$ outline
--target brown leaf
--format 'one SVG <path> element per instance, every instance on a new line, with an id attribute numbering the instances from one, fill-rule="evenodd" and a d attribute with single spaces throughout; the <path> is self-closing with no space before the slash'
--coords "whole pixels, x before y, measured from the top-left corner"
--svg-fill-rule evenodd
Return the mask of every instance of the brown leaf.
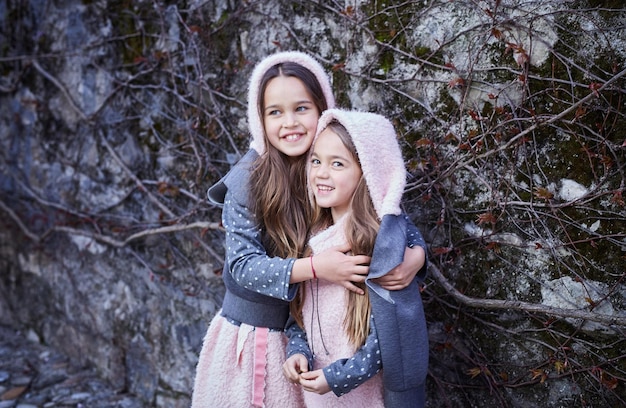
<path id="1" fill-rule="evenodd" d="M 489 242 L 485 247 L 485 249 L 489 250 L 493 250 L 496 253 L 500 253 L 500 247 L 498 243 L 494 242 Z"/>
<path id="2" fill-rule="evenodd" d="M 607 388 L 611 390 L 615 389 L 617 387 L 618 383 L 617 377 L 616 379 L 615 377 L 605 378 L 603 377 L 601 383 Z M 609 376 L 604 376 L 607 377 Z"/>
<path id="3" fill-rule="evenodd" d="M 554 364 L 556 370 L 558 374 L 561 374 L 565 369 L 567 365 L 568 364 L 557 360 Z"/>
<path id="4" fill-rule="evenodd" d="M 490 371 L 487 367 L 476 367 L 466 370 L 466 374 L 471 376 L 471 378 L 474 378 L 480 374 L 483 374 L 487 376 L 492 376 L 491 372 Z"/>
<path id="5" fill-rule="evenodd" d="M 548 200 L 553 198 L 554 197 L 553 193 L 548 190 L 547 188 L 541 187 L 536 187 L 534 192 L 534 196 L 539 199 L 543 199 Z"/>
<path id="6" fill-rule="evenodd" d="M 625 203 L 622 195 L 622 191 L 621 190 L 618 190 L 614 191 L 611 201 L 612 202 L 618 205 L 624 206 Z"/>
<path id="7" fill-rule="evenodd" d="M 433 142 L 430 140 L 426 138 L 421 138 L 415 142 L 416 147 L 428 146 L 433 145 Z"/>
<path id="8" fill-rule="evenodd" d="M 531 370 L 530 370 L 532 374 L 532 380 L 534 380 L 538 378 L 540 378 L 540 383 L 546 382 L 545 381 L 547 377 L 547 373 L 544 370 L 540 369 L 533 369 Z"/>
<path id="9" fill-rule="evenodd" d="M 610 156 L 602 155 L 600 161 L 605 167 L 610 168 L 613 166 L 613 161 L 611 157 Z"/>
<path id="10" fill-rule="evenodd" d="M 437 248 L 433 248 L 432 251 L 434 255 L 442 255 L 448 253 L 452 251 L 452 248 L 444 247 L 435 247 Z"/>
<path id="11" fill-rule="evenodd" d="M 480 214 L 478 217 L 477 221 L 478 225 L 484 224 L 485 223 L 494 224 L 497 222 L 497 218 L 494 216 L 492 212 L 485 212 L 487 213 Z"/>
<path id="12" fill-rule="evenodd" d="M 331 68 L 333 72 L 339 71 L 344 69 L 345 67 L 345 63 L 341 62 L 343 63 L 338 63 L 336 64 Z"/>
<path id="13" fill-rule="evenodd" d="M 597 98 L 599 95 L 598 88 L 599 90 L 602 86 L 602 84 L 601 83 L 593 82 L 589 84 L 589 88 Z"/>
<path id="14" fill-rule="evenodd" d="M 471 376 L 471 378 L 474 378 L 480 374 L 481 374 L 481 368 L 479 367 L 473 367 L 475 368 L 468 369 L 466 372 L 466 374 Z"/>
<path id="15" fill-rule="evenodd" d="M 355 6 L 348 6 L 347 8 L 341 11 L 341 14 L 343 14 L 349 17 L 353 16 L 355 12 L 354 7 Z"/>
<path id="16" fill-rule="evenodd" d="M 165 182 L 162 181 L 158 183 L 157 187 L 160 194 L 167 195 L 173 197 L 177 196 L 179 194 L 179 190 L 178 187 L 169 184 Z"/>
<path id="17" fill-rule="evenodd" d="M 5 392 L 0 396 L 0 400 L 12 400 L 16 399 L 25 392 L 28 387 L 26 386 L 19 386 L 10 389 Z"/>
<path id="18" fill-rule="evenodd" d="M 453 79 L 448 82 L 448 87 L 451 88 L 461 88 L 464 86 L 465 82 L 463 78 L 459 77 Z"/>
<path id="19" fill-rule="evenodd" d="M 448 133 L 445 137 L 444 139 L 446 142 L 451 141 L 456 141 L 457 139 L 457 137 L 452 133 Z M 626 140 L 625 143 L 626 145 Z"/>
<path id="20" fill-rule="evenodd" d="M 592 301 L 594 300 L 588 297 L 586 297 L 585 300 L 591 307 L 595 307 L 597 305 L 595 301 Z"/>

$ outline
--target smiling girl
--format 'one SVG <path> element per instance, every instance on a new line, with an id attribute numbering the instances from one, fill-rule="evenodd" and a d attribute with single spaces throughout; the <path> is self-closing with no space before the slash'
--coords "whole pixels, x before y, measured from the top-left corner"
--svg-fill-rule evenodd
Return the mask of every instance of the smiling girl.
<path id="1" fill-rule="evenodd" d="M 390 292 L 377 285 L 374 279 L 387 273 L 402 260 L 404 241 L 399 238 L 406 225 L 400 210 L 400 201 L 404 189 L 406 173 L 393 126 L 382 116 L 370 113 L 331 109 L 322 114 L 309 161 L 308 184 L 315 205 L 312 226 L 313 235 L 307 244 L 314 255 L 333 245 L 349 244 L 353 253 L 373 256 L 365 296 L 358 296 L 331 282 L 317 280 L 304 282 L 291 308 L 292 318 L 286 332 L 289 337 L 286 362 L 282 370 L 289 380 L 303 386 L 306 407 L 422 407 L 424 403 L 424 388 L 428 362 L 428 342 L 425 319 L 418 285 L 419 275 L 406 289 Z"/>

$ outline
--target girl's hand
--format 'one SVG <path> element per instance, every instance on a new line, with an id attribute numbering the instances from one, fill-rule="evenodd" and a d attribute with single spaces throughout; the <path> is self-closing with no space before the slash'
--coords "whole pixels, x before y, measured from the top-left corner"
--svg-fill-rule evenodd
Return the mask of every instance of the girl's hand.
<path id="1" fill-rule="evenodd" d="M 369 270 L 369 263 L 371 259 L 369 256 L 361 255 L 345 255 L 351 248 L 347 245 L 343 245 L 330 248 L 318 254 L 313 257 L 313 263 L 317 277 L 343 286 L 347 289 L 358 294 L 364 294 L 363 290 L 353 284 L 359 282 L 364 282 Z"/>
<path id="2" fill-rule="evenodd" d="M 300 373 L 307 372 L 308 370 L 308 362 L 306 357 L 302 354 L 294 354 L 287 359 L 283 365 L 283 374 L 290 382 L 297 383 L 300 381 Z"/>
<path id="3" fill-rule="evenodd" d="M 300 376 L 300 383 L 304 390 L 322 395 L 330 391 L 330 387 L 327 382 L 322 370 L 322 369 L 303 373 Z"/>
<path id="4" fill-rule="evenodd" d="M 425 264 L 425 252 L 423 248 L 419 246 L 414 246 L 416 247 L 406 249 L 404 259 L 402 263 L 385 275 L 375 280 L 375 282 L 382 286 L 384 289 L 391 290 L 398 290 L 403 289 L 411 283 L 419 271 Z"/>

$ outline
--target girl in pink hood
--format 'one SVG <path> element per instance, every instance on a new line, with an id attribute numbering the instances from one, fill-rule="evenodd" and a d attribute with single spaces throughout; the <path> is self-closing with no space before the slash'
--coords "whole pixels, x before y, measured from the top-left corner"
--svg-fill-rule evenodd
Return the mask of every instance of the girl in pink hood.
<path id="1" fill-rule="evenodd" d="M 330 109 L 321 116 L 309 161 L 309 193 L 313 195 L 314 209 L 309 247 L 313 255 L 336 245 L 349 245 L 353 253 L 372 257 L 365 296 L 356 295 L 331 282 L 316 280 L 305 282 L 291 305 L 292 317 L 286 331 L 289 338 L 288 359 L 282 368 L 288 380 L 303 386 L 306 407 L 372 407 L 423 407 L 428 360 L 428 338 L 418 282 L 424 276 L 420 274 L 406 289 L 390 292 L 379 286 L 374 279 L 391 271 L 403 259 L 405 240 L 399 238 L 406 229 L 406 221 L 401 212 L 400 203 L 405 184 L 406 171 L 394 128 L 388 120 L 378 114 Z"/>
<path id="2" fill-rule="evenodd" d="M 316 277 L 334 282 L 347 289 L 363 293 L 354 283 L 363 283 L 368 270 L 369 256 L 346 256 L 350 248 L 344 245 L 332 247 L 312 257 L 303 257 L 311 219 L 306 187 L 306 158 L 317 128 L 317 121 L 324 110 L 335 106 L 328 75 L 313 58 L 301 52 L 281 52 L 266 58 L 255 67 L 251 77 L 248 93 L 248 120 L 252 138 L 250 149 L 223 179 L 209 189 L 208 196 L 211 201 L 223 206 L 222 222 L 226 231 L 226 256 L 223 273 L 226 290 L 222 307 L 210 324 L 199 356 L 192 399 L 192 407 L 298 407 L 303 405 L 301 391 L 283 377 L 281 368 L 285 358 L 285 337 L 283 332 L 289 313 L 289 302 L 296 295 L 297 283 Z M 405 286 L 424 264 L 424 253 L 414 249 L 407 249 L 407 260 L 385 284 L 390 290 Z"/>

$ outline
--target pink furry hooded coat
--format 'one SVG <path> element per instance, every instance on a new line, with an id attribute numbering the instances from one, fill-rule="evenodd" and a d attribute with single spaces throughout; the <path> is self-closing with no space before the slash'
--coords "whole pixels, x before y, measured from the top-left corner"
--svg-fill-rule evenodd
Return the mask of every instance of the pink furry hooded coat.
<path id="1" fill-rule="evenodd" d="M 342 287 L 319 281 L 304 282 L 306 294 L 302 312 L 310 352 L 315 354 L 314 369 L 323 368 L 325 376 L 333 392 L 322 395 L 305 393 L 305 400 L 308 407 L 359 407 L 363 406 L 408 407 L 424 407 L 424 388 L 428 362 L 428 343 L 425 319 L 419 290 L 416 280 L 404 290 L 389 292 L 371 280 L 385 274 L 403 261 L 406 238 L 406 222 L 401 212 L 400 204 L 406 181 L 406 170 L 394 127 L 386 118 L 374 113 L 329 109 L 320 117 L 316 138 L 333 120 L 341 123 L 352 137 L 369 193 L 381 223 L 377 238 L 367 283 L 370 293 L 375 334 L 370 333 L 365 345 L 357 351 L 349 345 L 343 324 L 346 307 L 346 290 Z M 346 243 L 344 217 L 335 224 L 311 238 L 309 243 L 314 253 L 318 253 L 331 246 Z M 382 362 L 382 375 L 372 372 L 372 367 Z M 355 366 L 369 374 L 362 378 L 354 370 Z M 372 356 L 377 356 L 382 361 L 367 363 Z M 360 366 L 351 362 L 356 359 L 361 362 Z"/>

